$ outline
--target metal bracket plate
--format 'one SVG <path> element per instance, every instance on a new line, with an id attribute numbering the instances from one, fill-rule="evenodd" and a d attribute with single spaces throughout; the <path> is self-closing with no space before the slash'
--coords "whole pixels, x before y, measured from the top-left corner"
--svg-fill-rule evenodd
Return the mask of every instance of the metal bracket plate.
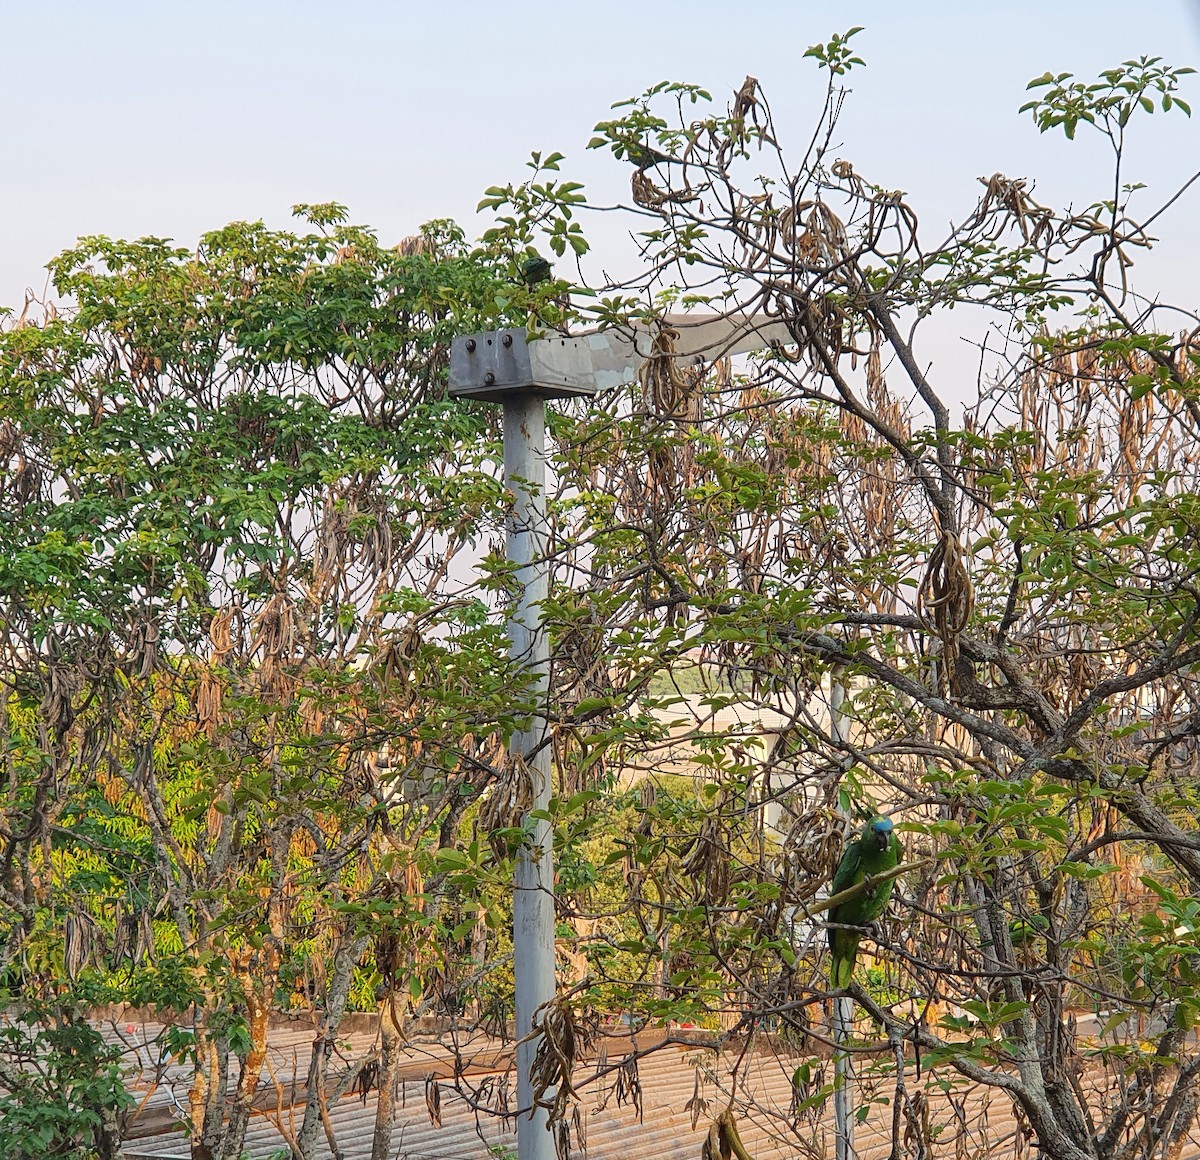
<path id="1" fill-rule="evenodd" d="M 547 398 L 589 396 L 596 394 L 590 349 L 585 339 L 553 335 L 529 343 L 524 329 L 506 329 L 498 331 L 457 337 L 451 342 L 449 390 L 453 397 L 500 401 L 513 394 L 534 391 Z"/>

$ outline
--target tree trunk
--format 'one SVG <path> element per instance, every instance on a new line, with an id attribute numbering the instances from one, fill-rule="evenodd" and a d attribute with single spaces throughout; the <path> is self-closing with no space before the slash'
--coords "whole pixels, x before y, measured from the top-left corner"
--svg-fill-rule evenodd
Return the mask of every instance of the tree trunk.
<path id="1" fill-rule="evenodd" d="M 239 1160 L 249 1119 L 253 1108 L 263 1064 L 266 1058 L 268 1024 L 270 1007 L 267 998 L 273 991 L 271 976 L 256 983 L 251 980 L 247 969 L 244 983 L 249 1010 L 249 1028 L 251 1045 L 243 1060 L 237 1088 L 230 1113 L 221 1153 L 221 1160 Z"/>
<path id="2" fill-rule="evenodd" d="M 206 1016 L 201 1016 L 195 1026 L 196 1050 L 196 1063 L 192 1086 L 189 1092 L 189 1101 L 192 1124 L 191 1160 L 214 1160 L 221 1145 L 224 1126 L 224 1116 L 228 1076 L 228 1048 L 224 1036 L 211 1034 L 206 1025 Z"/>
<path id="3" fill-rule="evenodd" d="M 354 970 L 366 944 L 366 938 L 358 938 L 340 943 L 335 953 L 333 968 L 328 985 L 324 1012 L 321 1019 L 320 1032 L 314 1041 L 308 1072 L 306 1104 L 302 1124 L 296 1140 L 297 1160 L 312 1160 L 315 1154 L 316 1143 L 321 1122 L 321 1109 L 326 1097 L 326 1080 L 330 1055 L 337 1032 L 343 1017 Z"/>
<path id="4" fill-rule="evenodd" d="M 381 1053 L 377 1090 L 377 1105 L 370 1160 L 388 1160 L 392 1132 L 395 1116 L 396 1084 L 402 1038 L 396 1021 L 395 994 L 391 992 L 380 1005 Z"/>

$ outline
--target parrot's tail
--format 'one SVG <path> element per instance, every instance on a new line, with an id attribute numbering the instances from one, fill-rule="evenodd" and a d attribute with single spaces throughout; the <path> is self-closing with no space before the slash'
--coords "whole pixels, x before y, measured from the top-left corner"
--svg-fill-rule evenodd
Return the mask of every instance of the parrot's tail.
<path id="1" fill-rule="evenodd" d="M 830 981 L 831 988 L 835 990 L 845 989 L 850 984 L 855 966 L 858 941 L 849 931 L 840 930 L 833 932 L 837 937 L 831 939 L 831 958 Z"/>

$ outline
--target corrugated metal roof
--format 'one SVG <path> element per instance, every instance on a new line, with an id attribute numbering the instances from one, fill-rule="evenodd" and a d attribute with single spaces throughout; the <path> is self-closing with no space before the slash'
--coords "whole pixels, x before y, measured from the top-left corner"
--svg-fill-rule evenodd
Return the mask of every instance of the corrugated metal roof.
<path id="1" fill-rule="evenodd" d="M 617 1070 L 629 1041 L 599 1064 L 595 1059 L 579 1068 L 574 1079 L 580 1091 L 579 1111 L 570 1121 L 570 1160 L 697 1160 L 710 1122 L 727 1107 L 734 1111 L 744 1143 L 755 1160 L 833 1156 L 831 1108 L 794 1124 L 790 1112 L 796 1056 L 765 1047 L 745 1055 L 669 1045 L 636 1061 L 642 1101 L 640 1117 L 632 1101 L 618 1102 Z M 1010 1101 L 998 1090 L 962 1084 L 954 1088 L 954 1103 L 940 1084 L 954 1073 L 917 1074 L 910 1068 L 906 1074 L 908 1113 L 924 1123 L 932 1160 L 1025 1154 L 1025 1140 Z M 406 1080 L 398 1093 L 391 1155 L 404 1160 L 488 1160 L 516 1153 L 515 1124 L 474 1112 L 449 1078 L 439 1082 L 441 1125 L 430 1123 L 424 1080 Z M 346 1097 L 329 1109 L 338 1148 L 348 1160 L 363 1160 L 370 1155 L 377 1095 Z M 891 1152 L 896 1078 L 889 1075 L 877 1092 L 855 1137 L 859 1160 L 882 1160 Z M 303 1107 L 268 1109 L 253 1117 L 243 1147 L 252 1160 L 268 1160 L 300 1126 Z M 189 1146 L 185 1132 L 176 1130 L 160 1136 L 130 1142 L 125 1149 L 126 1160 L 188 1160 Z M 281 1037 L 272 1047 L 281 1063 L 293 1057 L 303 1069 L 308 1053 L 294 1036 Z M 410 1052 L 405 1062 L 419 1068 L 434 1055 Z M 1180 1160 L 1200 1160 L 1200 1145 L 1193 1141 Z M 476 1073 L 461 1082 L 476 1087 L 486 1076 Z M 324 1160 L 332 1156 L 323 1138 L 318 1155 Z M 902 1138 L 907 1120 L 902 1113 L 898 1120 Z"/>

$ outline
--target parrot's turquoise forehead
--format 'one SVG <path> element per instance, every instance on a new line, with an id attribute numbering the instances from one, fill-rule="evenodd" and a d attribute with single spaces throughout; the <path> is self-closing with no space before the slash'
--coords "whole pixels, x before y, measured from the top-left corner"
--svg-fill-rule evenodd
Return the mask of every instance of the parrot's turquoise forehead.
<path id="1" fill-rule="evenodd" d="M 893 831 L 893 821 L 889 818 L 881 817 L 873 820 L 872 827 L 876 832 L 883 833 L 887 833 Z"/>

